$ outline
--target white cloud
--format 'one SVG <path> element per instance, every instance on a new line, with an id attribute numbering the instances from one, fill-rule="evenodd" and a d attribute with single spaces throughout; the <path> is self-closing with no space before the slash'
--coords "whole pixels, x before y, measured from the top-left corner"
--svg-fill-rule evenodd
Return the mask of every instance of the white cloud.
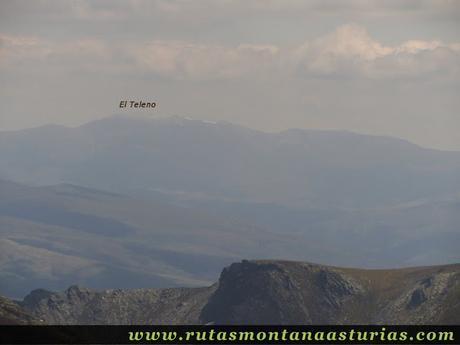
<path id="1" fill-rule="evenodd" d="M 355 73 L 359 71 L 359 68 L 364 68 L 369 62 L 387 55 L 392 52 L 392 48 L 385 46 L 378 42 L 373 40 L 364 28 L 356 25 L 344 25 L 332 33 L 319 38 L 310 43 L 308 42 L 301 47 L 296 53 L 299 63 L 303 68 L 305 72 L 317 75 L 327 75 L 346 72 Z"/>
<path id="2" fill-rule="evenodd" d="M 131 47 L 127 53 L 133 57 L 137 64 L 147 72 L 154 73 L 176 79 L 210 79 L 237 78 L 248 74 L 253 75 L 273 68 L 276 63 L 279 48 L 272 45 L 257 45 L 243 44 L 236 47 L 230 47 L 215 45 L 208 45 L 196 44 L 178 41 L 153 41 L 146 45 Z"/>
<path id="3" fill-rule="evenodd" d="M 352 23 L 339 27 L 336 31 L 293 48 L 286 48 L 273 45 L 241 45 L 234 47 L 195 44 L 177 41 L 155 41 L 129 49 L 136 62 L 147 71 L 176 79 L 211 79 L 236 78 L 244 76 L 268 73 L 274 75 L 280 73 L 289 77 L 300 72 L 305 76 L 346 77 L 380 79 L 385 78 L 417 78 L 434 73 L 458 73 L 460 53 L 459 44 L 446 44 L 440 41 L 409 40 L 398 45 L 386 45 L 372 38 L 364 27 Z"/>
<path id="4" fill-rule="evenodd" d="M 55 63 L 69 67 L 71 65 L 77 66 L 80 64 L 88 65 L 88 61 L 97 68 L 102 67 L 104 62 L 108 62 L 113 60 L 114 53 L 110 47 L 103 41 L 91 38 L 83 38 L 59 43 L 47 40 L 34 36 L 26 36 L 8 35 L 0 34 L 0 68 L 10 68 L 15 65 L 21 65 L 21 69 L 27 67 L 27 63 L 31 63 L 30 67 L 36 66 L 36 63 Z"/>
<path id="5" fill-rule="evenodd" d="M 75 67 L 79 65 L 97 70 L 139 71 L 146 74 L 154 74 L 173 79 L 210 80 L 242 78 L 248 76 L 252 78 L 280 75 L 290 78 L 300 74 L 302 77 L 353 78 L 385 79 L 390 78 L 419 78 L 429 75 L 445 76 L 452 78 L 459 73 L 460 43 L 446 44 L 439 40 L 410 40 L 397 45 L 387 45 L 372 38 L 365 28 L 352 23 L 338 27 L 334 32 L 290 48 L 267 44 L 242 44 L 234 46 L 203 44 L 169 40 L 156 40 L 148 42 L 118 43 L 91 38 L 83 38 L 62 42 L 50 41 L 35 37 L 0 35 L 0 57 L 3 66 L 23 61 L 34 61 L 49 62 L 61 66 L 66 64 Z"/>
<path id="6" fill-rule="evenodd" d="M 319 38 L 310 43 L 306 43 L 295 52 L 301 70 L 305 75 L 326 76 L 343 76 L 365 78 L 407 78 L 422 77 L 426 74 L 436 72 L 458 72 L 460 59 L 458 44 L 445 44 L 440 41 L 434 41 L 412 40 L 393 46 L 386 45 L 373 39 L 363 27 L 353 24 L 349 24 L 340 27 L 334 32 Z"/>
<path id="7" fill-rule="evenodd" d="M 33 36 L 24 36 L 14 35 L 0 34 L 0 61 L 4 64 L 20 60 L 25 58 L 32 59 L 43 59 L 49 54 L 50 48 L 43 39 Z"/>
<path id="8" fill-rule="evenodd" d="M 405 42 L 396 48 L 395 51 L 397 53 L 403 53 L 416 54 L 422 51 L 427 50 L 433 50 L 437 48 L 441 47 L 444 45 L 439 41 L 429 41 L 415 40 L 412 40 Z"/>

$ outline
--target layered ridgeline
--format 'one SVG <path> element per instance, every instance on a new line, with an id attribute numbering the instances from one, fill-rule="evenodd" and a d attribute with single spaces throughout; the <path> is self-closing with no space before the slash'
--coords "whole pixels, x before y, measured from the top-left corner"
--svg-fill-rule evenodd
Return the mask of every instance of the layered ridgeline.
<path id="1" fill-rule="evenodd" d="M 52 292 L 44 290 L 35 290 L 21 302 L 13 302 L 27 320 L 50 324 L 275 324 L 458 324 L 460 320 L 460 265 L 453 265 L 387 270 L 367 270 L 331 267 L 307 263 L 280 261 L 242 261 L 224 269 L 218 282 L 210 287 L 197 288 L 111 290 L 94 290 L 73 286 L 62 292 Z M 8 311 L 2 304 L 0 308 L 0 317 L 4 318 Z"/>
<path id="2" fill-rule="evenodd" d="M 222 267 L 244 258 L 267 258 L 304 261 L 314 261 L 328 264 L 367 267 L 387 267 L 459 262 L 459 246 L 460 203 L 455 201 L 430 202 L 389 209 L 364 211 L 294 210 L 274 205 L 250 205 L 240 204 L 187 207 L 162 201 L 142 200 L 132 197 L 67 184 L 45 187 L 31 187 L 0 180 L 0 294 L 19 299 L 37 287 L 60 291 L 75 283 L 92 288 L 126 288 L 192 286 L 204 286 L 216 280 Z"/>
<path id="3" fill-rule="evenodd" d="M 59 290 L 76 283 L 95 288 L 113 287 L 118 288 L 191 286 L 201 286 L 209 284 L 216 280 L 222 267 L 244 257 L 270 257 L 283 258 L 287 252 L 290 258 L 302 259 L 306 248 L 312 253 L 319 253 L 321 249 L 314 249 L 315 245 L 307 240 L 273 233 L 226 217 L 219 217 L 196 210 L 164 203 L 138 200 L 127 196 L 65 184 L 48 187 L 31 187 L 0 180 L 0 294 L 19 299 L 36 287 Z"/>
<path id="4" fill-rule="evenodd" d="M 54 184 L 66 182 L 113 191 L 146 193 L 156 191 L 185 198 L 264 202 L 300 207 L 319 207 L 372 208 L 455 194 L 460 192 L 460 153 L 425 149 L 396 138 L 361 135 L 340 131 L 290 130 L 277 133 L 266 133 L 223 122 L 214 123 L 183 118 L 143 118 L 115 116 L 73 128 L 52 125 L 32 129 L 0 133 L 0 175 L 5 179 L 20 181 L 31 184 Z"/>

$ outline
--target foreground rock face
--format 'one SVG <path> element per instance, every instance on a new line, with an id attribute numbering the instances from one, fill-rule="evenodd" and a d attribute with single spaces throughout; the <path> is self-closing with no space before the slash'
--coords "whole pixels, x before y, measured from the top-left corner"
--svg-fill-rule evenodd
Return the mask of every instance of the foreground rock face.
<path id="1" fill-rule="evenodd" d="M 40 324 L 42 321 L 33 317 L 32 315 L 22 308 L 19 304 L 4 297 L 0 296 L 0 324 L 5 325 L 19 325 L 36 324 Z"/>
<path id="2" fill-rule="evenodd" d="M 201 316 L 204 321 L 228 324 L 247 323 L 270 324 L 367 324 L 371 323 L 402 324 L 458 323 L 460 319 L 460 265 L 456 265 L 392 270 L 361 270 L 330 267 L 306 263 L 261 261 L 234 264 L 224 270 L 219 281 L 219 287 L 204 308 Z"/>
<path id="3" fill-rule="evenodd" d="M 332 269 L 316 265 L 295 263 L 245 262 L 241 264 L 235 264 L 224 270 L 219 281 L 219 288 L 204 308 L 202 316 L 205 320 L 219 323 L 296 324 L 327 323 L 341 321 L 340 314 L 353 309 L 356 301 L 360 302 L 365 294 L 365 289 L 361 283 L 352 277 Z"/>
<path id="4" fill-rule="evenodd" d="M 205 288 L 106 290 L 97 291 L 74 286 L 63 292 L 56 293 L 43 290 L 35 290 L 17 305 L 35 318 L 51 324 L 201 324 L 205 323 L 226 324 L 389 324 L 458 324 L 460 320 L 460 265 L 455 265 L 389 270 L 367 270 L 339 268 L 298 262 L 272 261 L 243 261 L 224 269 L 217 284 Z"/>

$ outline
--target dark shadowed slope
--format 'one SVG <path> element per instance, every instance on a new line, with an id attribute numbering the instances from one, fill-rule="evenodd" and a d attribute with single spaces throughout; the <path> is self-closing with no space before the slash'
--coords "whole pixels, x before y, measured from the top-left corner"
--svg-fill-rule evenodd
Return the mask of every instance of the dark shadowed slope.
<path id="1" fill-rule="evenodd" d="M 36 318 L 35 318 L 26 311 L 16 302 L 8 299 L 4 297 L 0 296 L 0 325 L 18 325 L 39 324 L 43 322 Z"/>

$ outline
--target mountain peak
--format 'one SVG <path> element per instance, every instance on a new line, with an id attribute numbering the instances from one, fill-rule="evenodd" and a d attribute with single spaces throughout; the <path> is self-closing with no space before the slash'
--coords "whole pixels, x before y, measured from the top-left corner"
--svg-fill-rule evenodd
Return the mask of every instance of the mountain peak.
<path id="1" fill-rule="evenodd" d="M 221 324 L 324 324 L 363 323 L 405 323 L 454 322 L 451 315 L 456 312 L 445 305 L 449 300 L 458 298 L 460 283 L 460 265 L 440 266 L 387 270 L 366 270 L 334 267 L 294 261 L 244 261 L 240 263 L 235 263 L 223 270 L 216 291 L 203 309 L 201 316 L 203 322 Z"/>

